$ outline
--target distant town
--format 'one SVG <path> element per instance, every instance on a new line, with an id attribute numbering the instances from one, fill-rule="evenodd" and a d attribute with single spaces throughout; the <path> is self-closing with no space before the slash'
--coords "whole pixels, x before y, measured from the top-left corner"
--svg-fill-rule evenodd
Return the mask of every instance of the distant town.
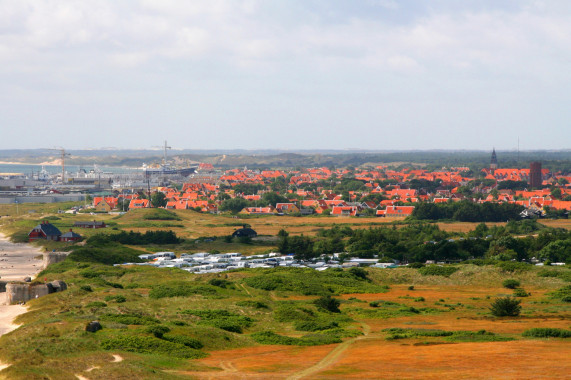
<path id="1" fill-rule="evenodd" d="M 466 167 L 451 167 L 438 170 L 428 170 L 413 166 L 398 169 L 385 165 L 370 167 L 317 167 L 271 170 L 241 168 L 222 170 L 208 163 L 201 163 L 182 169 L 167 165 L 166 144 L 163 164 L 154 167 L 145 165 L 142 171 L 127 174 L 106 172 L 96 167 L 88 172 L 66 173 L 62 166 L 62 173 L 51 175 L 44 170 L 32 175 L 9 173 L 0 174 L 0 203 L 15 203 L 73 201 L 85 201 L 83 206 L 65 212 L 125 212 L 131 209 L 146 208 L 160 208 L 212 213 L 229 213 L 247 215 L 293 215 L 370 216 L 393 218 L 405 218 L 412 215 L 419 205 L 451 203 L 465 201 L 481 204 L 487 203 L 519 205 L 521 217 L 567 217 L 571 206 L 571 174 L 562 172 L 554 172 L 542 167 L 542 162 L 531 162 L 528 169 L 499 167 L 495 149 L 491 155 L 489 166 L 476 171 Z"/>

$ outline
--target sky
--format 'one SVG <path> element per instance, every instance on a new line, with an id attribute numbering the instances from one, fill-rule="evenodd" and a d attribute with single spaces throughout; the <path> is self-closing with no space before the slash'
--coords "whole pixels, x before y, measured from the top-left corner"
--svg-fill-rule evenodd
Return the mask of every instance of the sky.
<path id="1" fill-rule="evenodd" d="M 369 150 L 506 149 L 520 149 L 571 149 L 571 1 L 473 0 L 152 0 L 90 1 L 58 0 L 0 0 L 0 149 L 54 148 L 78 149 L 97 148 L 154 148 L 166 141 L 175 149 L 365 149 Z"/>

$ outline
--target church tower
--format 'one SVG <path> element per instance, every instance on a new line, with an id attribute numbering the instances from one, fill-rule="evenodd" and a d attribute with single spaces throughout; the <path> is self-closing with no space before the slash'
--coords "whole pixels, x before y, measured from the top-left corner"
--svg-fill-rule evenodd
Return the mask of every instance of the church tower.
<path id="1" fill-rule="evenodd" d="M 491 158 L 490 169 L 494 170 L 497 169 L 498 165 L 497 160 L 495 149 L 494 147 Z"/>

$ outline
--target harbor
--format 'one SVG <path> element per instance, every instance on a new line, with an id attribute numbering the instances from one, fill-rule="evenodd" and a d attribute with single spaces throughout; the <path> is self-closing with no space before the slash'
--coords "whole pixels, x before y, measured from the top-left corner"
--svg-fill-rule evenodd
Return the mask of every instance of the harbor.
<path id="1" fill-rule="evenodd" d="M 0 204 L 45 203 L 70 202 L 79 202 L 85 200 L 88 195 L 114 191 L 129 192 L 144 190 L 152 187 L 168 185 L 172 182 L 182 183 L 195 175 L 199 166 L 195 163 L 187 162 L 176 165 L 168 159 L 166 151 L 170 148 L 165 141 L 163 148 L 163 157 L 161 162 L 149 164 L 144 163 L 139 167 L 122 167 L 91 165 L 65 165 L 66 152 L 62 149 L 61 165 L 53 165 L 6 162 L 0 164 Z"/>

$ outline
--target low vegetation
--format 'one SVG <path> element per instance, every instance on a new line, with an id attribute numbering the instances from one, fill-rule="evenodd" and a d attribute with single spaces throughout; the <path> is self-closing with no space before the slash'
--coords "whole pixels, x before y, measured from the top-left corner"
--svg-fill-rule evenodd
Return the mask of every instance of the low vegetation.
<path id="1" fill-rule="evenodd" d="M 418 345 L 482 342 L 529 341 L 533 338 L 569 338 L 569 331 L 561 321 L 571 301 L 570 270 L 565 266 L 539 268 L 522 261 L 547 247 L 551 242 L 567 239 L 567 232 L 540 228 L 534 223 L 520 222 L 458 234 L 447 232 L 433 224 L 404 222 L 384 227 L 372 225 L 365 229 L 342 226 L 323 228 L 322 222 L 300 226 L 298 231 L 312 230 L 312 234 L 299 238 L 295 234 L 272 237 L 266 245 L 228 243 L 222 238 L 243 222 L 217 223 L 229 231 L 217 237 L 203 231 L 202 238 L 186 239 L 183 230 L 165 231 L 164 222 L 179 219 L 141 218 L 149 210 L 144 210 L 133 216 L 125 215 L 113 220 L 118 223 L 148 223 L 133 232 L 109 229 L 104 233 L 89 231 L 85 245 L 58 245 L 71 252 L 65 261 L 51 266 L 39 274 L 38 279 L 66 281 L 69 290 L 30 301 L 30 312 L 17 321 L 22 327 L 2 337 L 0 344 L 0 359 L 13 365 L 5 370 L 10 379 L 35 379 L 39 373 L 69 378 L 94 365 L 101 367 L 91 375 L 112 378 L 127 374 L 132 378 L 178 378 L 180 372 L 213 370 L 220 362 L 216 356 L 220 350 L 231 356 L 235 349 L 256 351 L 263 345 L 299 346 L 279 349 L 305 350 L 314 346 L 342 343 L 367 334 L 367 343 L 413 348 Z M 332 252 L 348 252 L 334 258 L 341 262 L 351 256 L 368 257 L 381 261 L 400 260 L 417 264 L 391 269 L 367 268 L 332 268 L 322 271 L 306 268 L 245 269 L 198 275 L 174 268 L 161 269 L 145 266 L 112 266 L 128 262 L 138 262 L 138 255 L 152 251 L 197 252 L 207 247 L 226 252 L 238 248 L 274 250 L 281 238 L 284 247 L 302 247 L 308 258 L 315 258 L 317 253 L 326 252 L 333 261 Z M 424 265 L 427 260 L 454 261 L 475 257 L 461 264 Z M 103 328 L 95 333 L 85 332 L 86 323 L 99 320 Z M 263 227 L 277 229 L 272 219 L 251 219 Z M 125 362 L 109 365 L 110 354 L 122 354 Z M 566 257 L 553 245 L 545 253 L 557 258 Z M 513 237 L 516 231 L 532 231 L 537 237 Z M 426 325 L 439 324 L 438 328 L 401 328 L 405 325 Z M 160 217 L 175 216 L 185 222 L 187 216 L 169 211 Z M 65 215 L 52 223 L 71 224 Z M 328 353 L 333 348 L 311 348 Z M 495 317 L 511 317 L 515 320 L 492 318 L 490 313 Z M 200 216 L 212 223 L 212 216 Z"/>
<path id="2" fill-rule="evenodd" d="M 508 297 L 498 298 L 491 304 L 490 308 L 491 314 L 497 317 L 512 317 L 519 316 L 521 312 L 521 307 L 520 305 L 521 301 L 514 298 Z"/>
<path id="3" fill-rule="evenodd" d="M 555 328 L 534 328 L 524 331 L 522 335 L 525 337 L 546 338 L 552 338 L 550 337 L 559 338 L 571 338 L 571 330 L 567 330 Z"/>

